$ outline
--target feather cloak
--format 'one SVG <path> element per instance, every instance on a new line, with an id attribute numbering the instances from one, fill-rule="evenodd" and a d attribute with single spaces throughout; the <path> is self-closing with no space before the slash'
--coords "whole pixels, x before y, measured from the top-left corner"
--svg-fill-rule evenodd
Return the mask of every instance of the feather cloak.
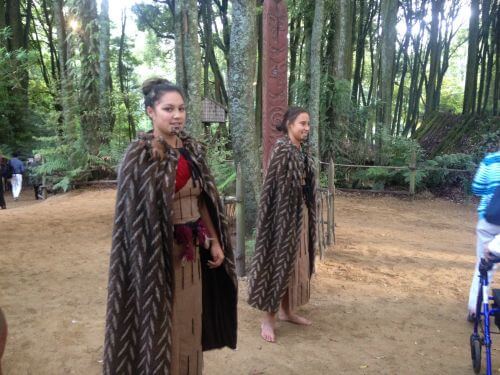
<path id="1" fill-rule="evenodd" d="M 119 173 L 109 275 L 108 294 L 104 351 L 104 374 L 126 374 L 135 375 L 170 374 L 171 350 L 173 287 L 172 255 L 173 243 L 173 226 L 172 222 L 175 179 L 178 158 L 174 150 L 165 144 L 165 159 L 157 160 L 152 158 L 151 148 L 152 134 L 145 134 L 130 145 L 120 166 Z M 234 264 L 234 256 L 230 243 L 223 206 L 217 192 L 215 182 L 206 163 L 204 147 L 185 134 L 181 133 L 184 148 L 191 154 L 194 166 L 201 173 L 202 195 L 218 234 L 225 256 L 224 264 L 214 270 L 208 269 L 206 263 L 208 255 L 202 261 L 203 302 L 202 331 L 202 348 L 206 350 L 224 347 L 236 348 L 236 327 L 237 281 Z"/>
<path id="2" fill-rule="evenodd" d="M 300 232 L 302 227 L 303 214 L 302 205 L 305 197 L 309 219 L 309 241 L 310 275 L 313 273 L 315 252 L 316 234 L 316 197 L 315 174 L 311 157 L 294 146 L 288 137 L 278 139 L 273 149 L 261 194 L 256 238 L 255 251 L 249 276 L 249 296 L 248 301 L 250 305 L 260 310 L 270 312 L 277 312 L 287 287 L 299 247 Z M 305 170 L 305 189 L 301 186 Z"/>

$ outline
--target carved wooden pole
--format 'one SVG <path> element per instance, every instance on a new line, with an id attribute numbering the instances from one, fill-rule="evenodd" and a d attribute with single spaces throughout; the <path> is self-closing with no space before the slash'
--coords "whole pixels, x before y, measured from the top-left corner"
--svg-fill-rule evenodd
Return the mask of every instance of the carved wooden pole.
<path id="1" fill-rule="evenodd" d="M 263 15 L 262 84 L 263 95 L 262 100 L 263 169 L 266 170 L 272 147 L 277 139 L 281 136 L 280 132 L 275 127 L 280 123 L 287 108 L 287 99 L 288 95 L 287 82 L 287 69 L 288 41 L 287 37 L 288 27 L 287 7 L 285 0 L 264 0 Z"/>

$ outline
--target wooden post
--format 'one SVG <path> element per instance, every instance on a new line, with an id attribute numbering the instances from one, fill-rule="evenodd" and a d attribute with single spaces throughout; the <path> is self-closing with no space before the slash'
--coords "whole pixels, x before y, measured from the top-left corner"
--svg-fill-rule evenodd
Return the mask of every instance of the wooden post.
<path id="1" fill-rule="evenodd" d="M 317 232 L 318 234 L 317 236 L 318 240 L 319 250 L 320 260 L 324 259 L 323 258 L 324 253 L 323 244 L 324 229 L 323 222 L 323 192 L 320 192 L 319 195 L 320 199 L 317 203 L 317 210 L 318 224 L 317 222 L 318 228 Z"/>
<path id="2" fill-rule="evenodd" d="M 410 172 L 409 185 L 409 193 L 412 198 L 413 198 L 415 194 L 416 176 L 416 152 L 417 151 L 413 150 L 411 156 L 411 158 L 409 168 Z"/>
<path id="3" fill-rule="evenodd" d="M 264 171 L 267 169 L 271 151 L 276 140 L 283 135 L 276 129 L 276 125 L 280 124 L 287 109 L 288 91 L 287 65 L 288 47 L 288 14 L 286 1 L 280 0 L 264 0 L 262 14 L 263 25 L 262 34 L 262 134 L 263 158 L 262 163 Z"/>
<path id="4" fill-rule="evenodd" d="M 335 173 L 333 160 L 330 159 L 328 171 L 328 220 L 327 225 L 328 229 L 327 236 L 327 244 L 330 245 L 334 244 L 334 179 Z"/>
<path id="5" fill-rule="evenodd" d="M 245 275 L 245 229 L 244 200 L 244 190 L 240 164 L 237 164 L 236 187 L 236 207 L 235 211 L 236 217 L 236 247 L 235 256 L 236 270 L 237 276 L 241 277 Z"/>
<path id="6" fill-rule="evenodd" d="M 46 177 L 46 173 L 44 172 L 42 176 L 42 180 L 41 193 L 43 199 L 45 200 L 47 197 Z M 45 163 L 45 159 L 42 155 L 41 159 L 41 163 L 43 164 Z"/>

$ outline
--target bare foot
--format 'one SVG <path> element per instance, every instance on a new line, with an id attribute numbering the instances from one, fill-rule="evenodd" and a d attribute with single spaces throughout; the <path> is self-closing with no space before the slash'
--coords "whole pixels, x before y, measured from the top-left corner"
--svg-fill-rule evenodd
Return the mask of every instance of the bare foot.
<path id="1" fill-rule="evenodd" d="M 262 323 L 261 324 L 261 336 L 265 341 L 273 343 L 277 341 L 276 340 L 274 330 L 274 322 L 268 319 L 263 319 Z"/>
<path id="2" fill-rule="evenodd" d="M 287 314 L 280 312 L 279 317 L 280 320 L 285 321 L 291 322 L 291 323 L 299 325 L 311 325 L 312 323 L 311 321 L 305 318 L 300 316 L 293 313 Z"/>

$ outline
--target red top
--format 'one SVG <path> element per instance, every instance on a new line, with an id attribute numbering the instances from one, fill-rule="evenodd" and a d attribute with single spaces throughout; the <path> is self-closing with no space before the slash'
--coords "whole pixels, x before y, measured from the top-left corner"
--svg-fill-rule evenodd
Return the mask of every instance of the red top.
<path id="1" fill-rule="evenodd" d="M 188 162 L 182 154 L 179 155 L 177 170 L 176 172 L 175 191 L 176 192 L 177 192 L 184 187 L 187 182 L 191 176 L 191 171 L 190 166 Z"/>

